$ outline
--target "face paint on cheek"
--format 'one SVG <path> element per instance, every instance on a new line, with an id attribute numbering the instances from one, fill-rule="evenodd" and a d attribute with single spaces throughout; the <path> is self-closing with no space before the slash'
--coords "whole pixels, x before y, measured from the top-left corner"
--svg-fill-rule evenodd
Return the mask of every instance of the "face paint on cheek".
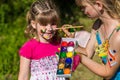
<path id="1" fill-rule="evenodd" d="M 56 31 L 54 30 L 53 29 L 53 28 L 47 30 L 46 27 L 45 29 L 41 29 L 40 32 L 41 36 L 45 39 L 47 40 L 51 39 L 54 35 Z"/>
<path id="2" fill-rule="evenodd" d="M 46 31 L 47 30 L 43 29 L 42 28 L 41 33 L 45 33 Z"/>

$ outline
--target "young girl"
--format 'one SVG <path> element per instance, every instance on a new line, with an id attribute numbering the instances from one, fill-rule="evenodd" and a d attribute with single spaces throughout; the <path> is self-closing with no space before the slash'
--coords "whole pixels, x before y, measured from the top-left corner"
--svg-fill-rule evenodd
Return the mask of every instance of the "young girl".
<path id="1" fill-rule="evenodd" d="M 96 74 L 104 78 L 104 80 L 120 80 L 120 30 L 120 0 L 76 0 L 76 3 L 81 6 L 82 10 L 88 17 L 93 19 L 97 19 L 97 21 L 95 23 L 91 33 L 91 36 L 87 45 L 84 49 L 79 47 L 75 49 L 77 50 L 75 51 L 82 53 L 87 54 L 87 56 L 83 55 L 81 55 L 81 63 L 87 67 L 90 70 Z M 94 61 L 91 59 L 95 53 L 100 57 L 103 63 L 103 64 L 98 63 Z"/>
<path id="2" fill-rule="evenodd" d="M 57 65 L 58 61 L 56 56 L 56 52 L 58 52 L 58 48 L 60 47 L 60 37 L 58 36 L 58 32 L 54 29 L 58 27 L 57 26 L 59 21 L 59 17 L 56 10 L 54 6 L 54 4 L 52 4 L 51 0 L 37 0 L 31 5 L 30 9 L 27 14 L 27 20 L 28 24 L 26 29 L 25 32 L 30 38 L 21 48 L 19 52 L 20 56 L 20 68 L 18 80 L 29 80 L 29 70 L 30 72 L 30 80 L 65 80 L 65 78 L 61 77 L 56 77 Z"/>

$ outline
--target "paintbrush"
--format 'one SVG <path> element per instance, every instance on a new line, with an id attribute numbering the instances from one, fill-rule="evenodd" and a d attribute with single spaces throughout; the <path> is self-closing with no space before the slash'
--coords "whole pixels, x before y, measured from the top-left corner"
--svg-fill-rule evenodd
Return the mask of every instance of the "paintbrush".
<path id="1" fill-rule="evenodd" d="M 66 27 L 54 28 L 57 30 L 63 29 L 64 28 L 64 29 L 75 28 L 82 28 L 84 26 L 78 26 L 68 25 L 64 25 L 62 26 L 66 26 Z"/>

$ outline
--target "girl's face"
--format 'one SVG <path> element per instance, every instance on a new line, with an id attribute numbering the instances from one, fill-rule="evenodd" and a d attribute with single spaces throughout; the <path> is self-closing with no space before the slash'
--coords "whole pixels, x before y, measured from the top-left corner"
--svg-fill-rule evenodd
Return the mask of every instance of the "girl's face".
<path id="1" fill-rule="evenodd" d="M 46 40 L 50 40 L 54 35 L 56 31 L 57 30 L 53 30 L 58 26 L 55 24 L 54 24 L 40 25 L 38 22 L 36 26 L 37 26 L 37 31 L 39 36 L 44 38 Z"/>
<path id="2" fill-rule="evenodd" d="M 83 11 L 85 15 L 86 15 L 90 18 L 95 19 L 93 18 L 98 18 L 99 16 L 98 12 L 99 14 L 98 6 L 96 4 L 92 5 L 90 3 L 86 2 L 82 2 L 81 10 Z"/>

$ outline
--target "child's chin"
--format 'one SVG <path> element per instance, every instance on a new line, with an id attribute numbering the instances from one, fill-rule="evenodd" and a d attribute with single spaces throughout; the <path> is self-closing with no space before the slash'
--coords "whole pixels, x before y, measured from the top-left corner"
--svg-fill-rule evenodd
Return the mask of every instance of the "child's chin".
<path id="1" fill-rule="evenodd" d="M 51 36 L 50 38 L 46 38 L 47 40 L 51 40 L 52 38 Z"/>
<path id="2" fill-rule="evenodd" d="M 47 40 L 50 40 L 54 37 L 52 36 L 48 36 L 50 37 L 43 37 Z"/>

